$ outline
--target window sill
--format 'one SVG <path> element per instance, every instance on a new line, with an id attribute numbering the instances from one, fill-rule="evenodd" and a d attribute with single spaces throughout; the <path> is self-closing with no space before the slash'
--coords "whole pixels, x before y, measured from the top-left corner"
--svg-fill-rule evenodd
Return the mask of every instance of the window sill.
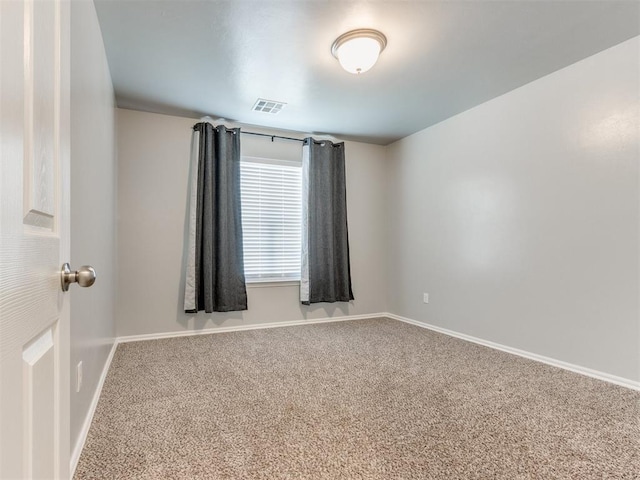
<path id="1" fill-rule="evenodd" d="M 246 280 L 246 288 L 260 288 L 283 287 L 289 287 L 294 286 L 298 287 L 300 284 L 300 280 L 272 280 Z"/>

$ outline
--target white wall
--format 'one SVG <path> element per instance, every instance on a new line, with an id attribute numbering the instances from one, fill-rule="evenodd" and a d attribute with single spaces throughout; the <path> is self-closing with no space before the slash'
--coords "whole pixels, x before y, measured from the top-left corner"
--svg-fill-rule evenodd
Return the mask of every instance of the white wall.
<path id="1" fill-rule="evenodd" d="M 248 286 L 248 311 L 240 312 L 188 315 L 183 313 L 184 273 L 188 176 L 192 127 L 198 120 L 119 109 L 117 114 L 118 142 L 118 246 L 118 303 L 116 309 L 116 330 L 118 336 L 180 331 L 317 318 L 382 312 L 386 310 L 385 266 L 386 244 L 386 227 L 383 215 L 386 200 L 385 187 L 387 173 L 384 147 L 351 142 L 346 143 L 346 161 L 348 216 L 351 252 L 352 277 L 355 301 L 351 303 L 319 304 L 308 308 L 299 304 L 299 285 L 263 287 Z M 301 143 L 242 136 L 242 154 L 250 156 L 296 160 L 301 158 Z M 250 131 L 266 131 L 247 127 Z"/>
<path id="2" fill-rule="evenodd" d="M 71 439 L 72 450 L 77 443 L 101 374 L 113 342 L 115 330 L 114 323 L 115 288 L 114 269 L 116 245 L 115 241 L 116 185 L 114 95 L 99 26 L 93 2 L 89 0 L 75 0 L 71 4 L 71 265 L 74 269 L 84 264 L 92 264 L 97 272 L 97 280 L 94 286 L 85 289 L 74 286 L 70 289 L 71 305 Z M 83 384 L 80 392 L 76 394 L 76 363 L 83 361 Z"/>
<path id="3" fill-rule="evenodd" d="M 634 380 L 640 379 L 639 242 L 639 40 L 634 38 L 406 138 L 389 146 L 390 174 L 388 217 L 391 230 L 389 276 L 390 312 L 516 348 Z M 422 303 L 422 292 L 430 293 L 430 304 Z"/>

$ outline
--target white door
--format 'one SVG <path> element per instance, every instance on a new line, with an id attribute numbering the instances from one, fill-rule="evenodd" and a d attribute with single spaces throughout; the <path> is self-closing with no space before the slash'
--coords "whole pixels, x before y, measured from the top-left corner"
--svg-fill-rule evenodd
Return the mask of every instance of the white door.
<path id="1" fill-rule="evenodd" d="M 69 474 L 69 299 L 60 288 L 60 267 L 69 257 L 69 0 L 0 0 L 0 301 L 0 479 L 67 478 Z"/>

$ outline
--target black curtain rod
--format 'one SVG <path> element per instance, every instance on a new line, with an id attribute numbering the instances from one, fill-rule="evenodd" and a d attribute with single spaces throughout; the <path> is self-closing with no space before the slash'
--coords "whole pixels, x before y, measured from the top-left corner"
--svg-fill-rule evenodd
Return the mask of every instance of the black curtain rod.
<path id="1" fill-rule="evenodd" d="M 290 137 L 260 133 L 240 130 L 240 133 L 250 135 L 259 136 L 271 138 L 272 143 L 275 138 L 292 141 L 296 141 L 298 142 L 305 143 L 307 139 L 301 139 Z M 320 144 L 324 145 L 325 140 L 316 140 L 312 138 L 315 144 Z M 343 145 L 343 142 L 334 145 L 335 147 L 339 147 Z M 192 130 L 196 130 L 196 125 L 194 125 Z"/>
<path id="2" fill-rule="evenodd" d="M 275 138 L 292 141 L 298 141 L 296 142 L 306 143 L 307 139 L 301 139 L 276 135 L 265 134 L 261 133 L 251 132 L 240 130 L 240 134 L 245 134 L 257 136 L 267 137 L 271 138 L 272 143 Z M 324 146 L 326 140 L 316 140 L 310 137 L 315 144 L 320 144 Z M 338 147 L 342 145 L 342 143 L 334 144 L 335 147 Z"/>
<path id="3" fill-rule="evenodd" d="M 305 140 L 291 137 L 287 137 L 283 136 L 266 134 L 261 133 L 251 132 L 240 130 L 241 135 L 242 134 L 246 134 L 250 135 L 266 137 L 271 138 L 272 142 L 273 142 L 275 138 L 292 141 L 297 141 L 303 143 L 305 142 Z M 192 130 L 196 130 L 196 125 L 194 125 Z"/>
<path id="4" fill-rule="evenodd" d="M 240 130 L 240 133 L 243 134 L 258 136 L 266 137 L 270 137 L 272 142 L 273 142 L 275 138 L 292 141 L 297 141 L 303 143 L 305 142 L 305 140 L 291 137 L 287 137 L 283 136 L 266 134 L 261 133 L 251 132 Z"/>

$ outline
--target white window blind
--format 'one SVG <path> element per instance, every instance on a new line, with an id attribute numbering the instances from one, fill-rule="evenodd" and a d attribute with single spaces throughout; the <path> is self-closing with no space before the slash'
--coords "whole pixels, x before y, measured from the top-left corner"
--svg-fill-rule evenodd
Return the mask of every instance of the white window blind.
<path id="1" fill-rule="evenodd" d="M 301 259 L 301 183 L 302 167 L 300 163 L 248 157 L 243 157 L 241 163 L 241 194 L 245 276 L 247 281 L 283 281 L 300 279 Z"/>

